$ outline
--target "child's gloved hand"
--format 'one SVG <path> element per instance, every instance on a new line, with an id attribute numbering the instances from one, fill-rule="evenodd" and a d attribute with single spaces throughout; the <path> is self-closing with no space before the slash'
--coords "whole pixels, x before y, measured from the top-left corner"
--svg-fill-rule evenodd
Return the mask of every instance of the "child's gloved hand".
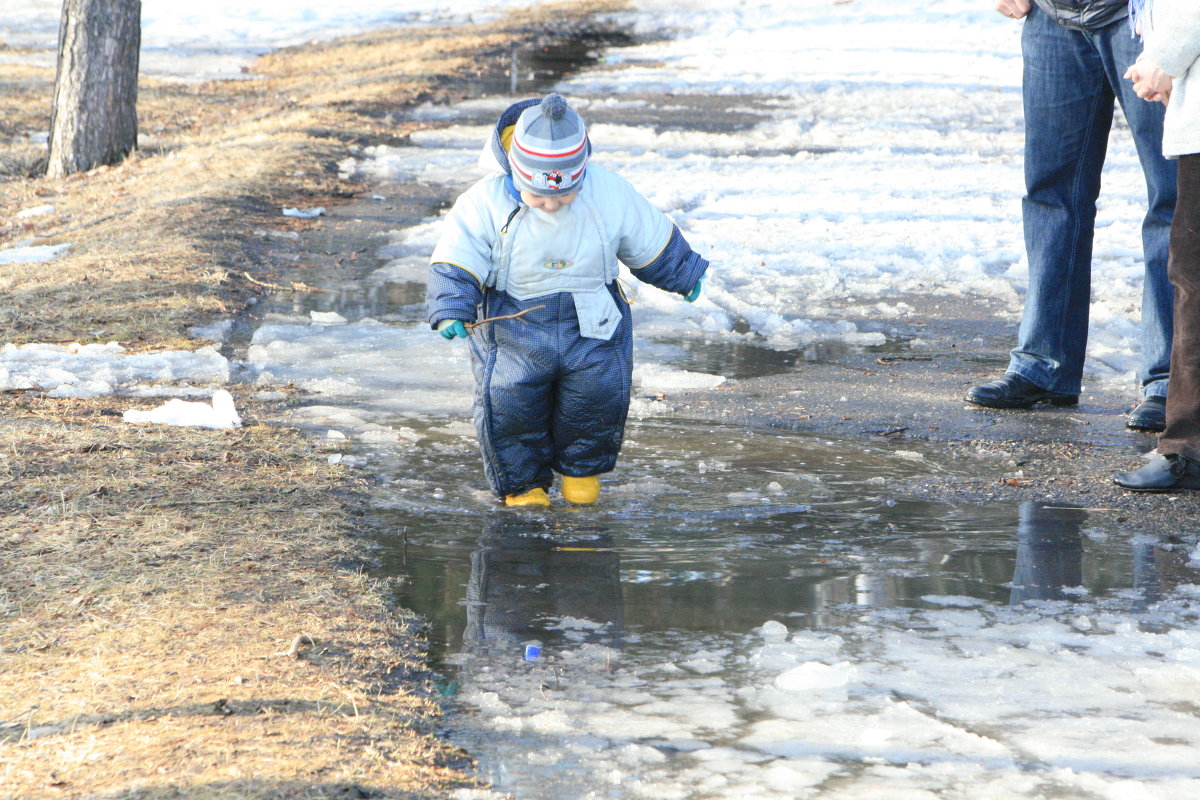
<path id="1" fill-rule="evenodd" d="M 693 302 L 701 295 L 702 287 L 706 275 L 700 277 L 694 287 L 684 296 L 684 300 L 688 302 Z"/>
<path id="2" fill-rule="evenodd" d="M 456 337 L 467 338 L 468 332 L 464 324 L 461 320 L 453 320 L 447 319 L 440 321 L 437 325 L 437 329 L 443 338 L 450 340 Z"/>

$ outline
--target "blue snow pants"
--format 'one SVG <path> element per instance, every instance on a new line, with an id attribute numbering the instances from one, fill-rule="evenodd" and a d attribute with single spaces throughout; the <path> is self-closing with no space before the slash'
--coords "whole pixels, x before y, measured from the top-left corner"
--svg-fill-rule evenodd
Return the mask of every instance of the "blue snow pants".
<path id="1" fill-rule="evenodd" d="M 550 489 L 554 472 L 575 477 L 583 477 L 612 471 L 622 444 L 631 391 L 632 355 L 632 323 L 629 307 L 614 282 L 609 288 L 623 319 L 609 341 L 581 337 L 573 297 L 565 292 L 520 301 L 501 291 L 487 290 L 480 319 L 513 314 L 541 305 L 519 318 L 490 322 L 474 329 L 469 339 L 475 383 L 474 418 L 487 478 L 497 496 L 519 494 L 537 488 Z"/>

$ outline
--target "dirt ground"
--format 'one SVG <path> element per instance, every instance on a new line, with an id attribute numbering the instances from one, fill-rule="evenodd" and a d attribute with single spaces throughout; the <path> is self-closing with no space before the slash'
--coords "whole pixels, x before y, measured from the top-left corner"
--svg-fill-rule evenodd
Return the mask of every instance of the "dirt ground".
<path id="1" fill-rule="evenodd" d="M 129 399 L 53 400 L 31 391 L 0 394 L 0 661 L 0 798 L 247 798 L 442 797 L 472 784 L 467 756 L 437 738 L 441 709 L 424 663 L 419 621 L 391 605 L 389 586 L 364 577 L 365 544 L 353 536 L 360 481 L 298 432 L 261 422 L 279 416 L 272 402 L 234 388 L 245 426 L 230 432 L 125 425 L 120 419 Z M 38 176 L 45 151 L 25 134 L 47 129 L 53 75 L 47 70 L 0 64 L 0 248 L 28 242 L 72 245 L 54 264 L 0 264 L 0 342 L 119 342 L 134 351 L 198 347 L 186 334 L 191 326 L 235 315 L 274 286 L 304 290 L 311 265 L 278 256 L 272 234 L 317 229 L 322 223 L 281 216 L 282 207 L 333 206 L 362 190 L 337 178 L 348 147 L 400 142 L 413 127 L 394 120 L 404 108 L 430 99 L 455 99 L 482 76 L 504 71 L 513 47 L 534 49 L 593 25 L 615 3 L 585 2 L 516 13 L 489 23 L 419 31 L 386 31 L 274 53 L 255 63 L 251 80 L 184 85 L 142 80 L 139 108 L 142 147 L 127 162 L 55 182 Z M 45 203 L 56 207 L 51 215 L 17 219 L 16 211 Z"/>

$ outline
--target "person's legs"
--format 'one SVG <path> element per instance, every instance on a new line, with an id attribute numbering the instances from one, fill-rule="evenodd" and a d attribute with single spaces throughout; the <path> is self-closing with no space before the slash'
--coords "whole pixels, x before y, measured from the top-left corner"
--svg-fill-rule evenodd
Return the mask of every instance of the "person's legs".
<path id="1" fill-rule="evenodd" d="M 1174 330 L 1170 368 L 1170 388 L 1166 403 L 1166 427 L 1158 442 L 1157 453 L 1149 463 L 1137 470 L 1113 475 L 1114 482 L 1123 488 L 1144 492 L 1161 492 L 1183 490 L 1200 490 L 1200 155 L 1188 155 L 1179 160 L 1178 181 L 1179 199 L 1170 236 L 1169 275 L 1175 289 Z"/>
<path id="2" fill-rule="evenodd" d="M 1129 80 L 1123 75 L 1141 52 L 1141 42 L 1129 35 L 1128 26 L 1123 21 L 1110 25 L 1093 35 L 1104 61 L 1106 75 L 1120 102 L 1134 139 L 1147 186 L 1148 209 L 1143 221 L 1142 233 L 1145 268 L 1142 298 L 1141 327 L 1142 364 L 1138 376 L 1144 397 L 1166 397 L 1171 354 L 1173 293 L 1167 274 L 1168 245 L 1176 199 L 1176 162 L 1162 156 L 1163 123 L 1165 108 L 1161 103 L 1145 101 L 1137 97 Z"/>
<path id="3" fill-rule="evenodd" d="M 632 323 L 627 303 L 616 297 L 623 319 L 612 339 L 604 341 L 579 337 L 566 348 L 563 373 L 558 380 L 552 426 L 554 442 L 553 468 L 567 478 L 589 477 L 612 471 L 621 448 L 630 398 L 632 365 Z"/>
<path id="4" fill-rule="evenodd" d="M 1173 350 L 1170 366 L 1171 384 L 1167 400 L 1167 425 L 1158 443 L 1158 453 L 1183 455 L 1190 459 L 1200 461 L 1200 154 L 1185 156 L 1179 160 L 1179 201 L 1171 234 L 1169 267 L 1170 279 L 1175 287 L 1175 316 Z"/>
<path id="5" fill-rule="evenodd" d="M 1023 87 L 1026 135 L 1025 156 L 1026 195 L 1023 201 L 1023 222 L 1029 265 L 1029 285 L 1016 348 L 1011 352 L 1009 370 L 1045 390 L 1073 395 L 1080 392 L 1088 322 L 1093 231 L 1100 180 L 1114 108 L 1114 98 L 1093 40 L 1086 34 L 1062 28 L 1035 6 L 1025 23 L 1022 38 L 1024 64 Z"/>
<path id="6" fill-rule="evenodd" d="M 558 367 L 553 337 L 546 335 L 546 325 L 525 324 L 521 319 L 495 321 L 477 329 L 470 338 L 475 384 L 474 417 L 486 475 L 494 492 L 502 498 L 536 489 L 549 490 L 553 479 L 550 466 L 553 449 L 550 427 L 553 386 Z M 486 315 L 497 316 L 518 312 L 522 307 L 502 292 L 489 293 Z"/>

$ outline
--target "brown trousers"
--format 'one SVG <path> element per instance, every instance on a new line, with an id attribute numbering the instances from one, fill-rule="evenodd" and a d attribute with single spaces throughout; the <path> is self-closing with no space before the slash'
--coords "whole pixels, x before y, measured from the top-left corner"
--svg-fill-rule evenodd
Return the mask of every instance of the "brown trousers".
<path id="1" fill-rule="evenodd" d="M 1173 339 L 1166 412 L 1166 427 L 1158 442 L 1158 452 L 1165 454 L 1179 454 L 1200 462 L 1200 153 L 1181 157 L 1178 164 L 1178 199 L 1171 232 L 1168 271 L 1171 283 L 1175 286 Z"/>

